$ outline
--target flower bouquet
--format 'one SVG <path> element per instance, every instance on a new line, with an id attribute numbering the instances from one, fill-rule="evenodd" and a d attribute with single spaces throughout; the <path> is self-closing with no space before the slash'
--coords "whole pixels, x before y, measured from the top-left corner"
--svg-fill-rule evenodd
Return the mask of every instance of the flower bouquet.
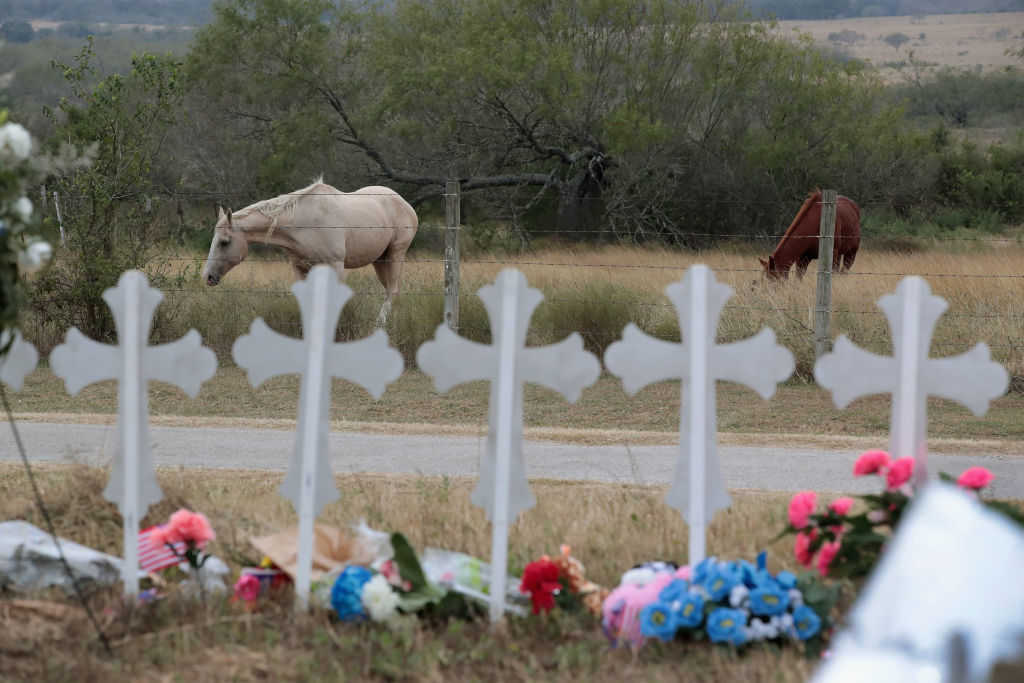
<path id="1" fill-rule="evenodd" d="M 529 594 L 533 613 L 548 612 L 557 605 L 562 609 L 573 610 L 583 607 L 596 617 L 601 617 L 601 604 L 610 591 L 584 578 L 584 566 L 575 558 L 571 556 L 569 546 L 563 544 L 560 549 L 560 555 L 553 559 L 546 555 L 525 566 L 519 589 L 521 593 Z"/>
<path id="2" fill-rule="evenodd" d="M 859 455 L 853 469 L 854 476 L 878 475 L 885 486 L 881 493 L 858 496 L 865 503 L 863 512 L 849 514 L 855 500 L 847 497 L 837 498 L 819 513 L 817 495 L 814 491 L 798 492 L 790 501 L 788 512 L 789 523 L 778 537 L 795 533 L 794 553 L 798 562 L 807 567 L 815 566 L 822 577 L 830 576 L 859 579 L 867 576 L 875 565 L 891 535 L 898 525 L 907 506 L 913 498 L 915 490 L 912 484 L 915 462 L 913 458 L 906 457 L 893 460 L 886 451 L 870 450 Z M 984 467 L 970 467 L 956 479 L 946 474 L 939 474 L 942 479 L 956 484 L 978 498 L 984 504 L 1024 525 L 1024 514 L 1004 502 L 980 499 L 980 493 L 995 477 Z"/>
<path id="3" fill-rule="evenodd" d="M 430 581 L 411 546 L 401 533 L 392 533 L 389 540 L 394 556 L 381 561 L 377 571 L 365 566 L 352 564 L 330 573 L 313 590 L 320 604 L 329 605 L 341 621 L 369 621 L 391 623 L 402 614 L 426 617 L 468 617 L 482 613 L 481 609 L 458 592 L 448 589 Z"/>
<path id="4" fill-rule="evenodd" d="M 761 552 L 755 565 L 745 560 L 730 563 L 709 557 L 693 568 L 666 563 L 649 563 L 630 570 L 623 575 L 620 585 L 609 594 L 603 603 L 602 628 L 614 645 L 625 642 L 635 648 L 640 648 L 648 637 L 670 642 L 675 639 L 704 640 L 738 647 L 753 642 L 802 642 L 809 656 L 819 656 L 831 629 L 830 613 L 838 597 L 838 588 L 826 587 L 812 573 L 798 577 L 785 570 L 773 575 L 766 568 L 766 554 Z"/>

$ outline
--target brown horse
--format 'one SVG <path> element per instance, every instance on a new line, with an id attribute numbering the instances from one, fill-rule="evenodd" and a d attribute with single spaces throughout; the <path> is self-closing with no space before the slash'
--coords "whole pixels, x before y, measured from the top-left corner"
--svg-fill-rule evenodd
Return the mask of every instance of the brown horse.
<path id="1" fill-rule="evenodd" d="M 802 278 L 811 260 L 818 258 L 820 224 L 821 220 L 821 190 L 817 189 L 810 193 L 768 260 L 759 259 L 767 276 L 774 279 L 786 278 L 791 267 L 795 262 L 798 277 Z M 832 265 L 833 272 L 847 272 L 852 266 L 859 247 L 860 237 L 860 210 L 856 203 L 841 194 L 837 199 L 835 232 Z"/>

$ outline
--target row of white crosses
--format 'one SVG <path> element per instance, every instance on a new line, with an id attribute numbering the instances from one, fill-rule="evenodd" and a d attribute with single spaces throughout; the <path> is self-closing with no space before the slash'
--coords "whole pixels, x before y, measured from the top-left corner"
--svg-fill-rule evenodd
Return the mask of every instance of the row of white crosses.
<path id="1" fill-rule="evenodd" d="M 470 342 L 440 324 L 434 339 L 419 348 L 416 362 L 442 392 L 467 381 L 491 380 L 488 439 L 472 501 L 484 509 L 492 525 L 490 615 L 496 622 L 504 612 L 509 525 L 533 504 L 522 451 L 522 383 L 532 381 L 557 391 L 573 402 L 599 377 L 600 364 L 576 332 L 557 345 L 525 347 L 530 317 L 543 297 L 517 270 L 508 269 L 479 291 L 491 323 L 493 345 Z M 681 512 L 689 524 L 689 563 L 704 559 L 706 526 L 729 502 L 716 452 L 716 381 L 727 380 L 749 385 L 767 400 L 794 369 L 793 357 L 767 328 L 752 338 L 731 344 L 714 344 L 720 313 L 733 292 L 704 265 L 695 265 L 665 291 L 678 313 L 682 342 L 677 344 L 650 337 L 631 324 L 605 354 L 605 364 L 631 395 L 655 380 L 682 379 L 679 458 L 666 502 Z M 352 293 L 327 266 L 318 266 L 292 288 L 302 310 L 303 340 L 276 334 L 259 318 L 233 346 L 233 357 L 255 386 L 278 374 L 301 374 L 295 453 L 280 492 L 292 502 L 300 518 L 295 604 L 306 608 L 311 581 L 314 521 L 325 505 L 339 498 L 326 457 L 331 378 L 343 378 L 365 387 L 376 399 L 403 372 L 403 361 L 382 330 L 354 343 L 333 343 L 339 312 Z M 161 497 L 148 447 L 147 380 L 154 379 L 176 384 L 193 396 L 215 370 L 216 359 L 194 330 L 178 341 L 155 347 L 146 347 L 153 313 L 162 296 L 133 270 L 103 295 L 114 314 L 121 346 L 96 344 L 73 328 L 51 356 L 51 366 L 72 394 L 93 382 L 118 379 L 120 449 L 104 496 L 118 505 L 124 520 L 125 561 L 122 574 L 126 596 L 137 593 L 137 527 L 148 506 Z M 844 336 L 816 363 L 815 376 L 841 409 L 860 396 L 876 393 L 894 394 L 890 450 L 895 457 L 915 456 L 919 478 L 926 473 L 926 397 L 933 394 L 958 401 L 979 415 L 1007 388 L 1008 376 L 983 343 L 960 356 L 936 360 L 927 358 L 932 332 L 947 304 L 914 275 L 879 301 L 893 333 L 894 357 L 883 357 L 858 349 Z M 36 352 L 18 336 L 8 354 L 0 360 L 0 380 L 18 388 L 37 362 Z"/>

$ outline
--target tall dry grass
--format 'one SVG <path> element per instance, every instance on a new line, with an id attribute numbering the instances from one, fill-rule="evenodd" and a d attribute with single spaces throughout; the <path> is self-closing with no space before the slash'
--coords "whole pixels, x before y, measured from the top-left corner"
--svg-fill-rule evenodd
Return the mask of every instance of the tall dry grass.
<path id="1" fill-rule="evenodd" d="M 717 278 L 735 289 L 721 316 L 718 336 L 720 343 L 746 338 L 766 326 L 774 329 L 780 342 L 796 354 L 798 374 L 809 377 L 814 359 L 813 316 L 816 283 L 815 262 L 804 279 L 772 284 L 762 281 L 756 254 L 721 250 L 694 252 L 616 246 L 595 248 L 552 248 L 510 257 L 464 259 L 461 267 L 460 332 L 473 340 L 490 341 L 489 322 L 475 292 L 506 267 L 518 267 L 545 297 L 532 318 L 529 344 L 545 344 L 559 340 L 577 330 L 590 350 L 601 354 L 630 321 L 660 338 L 680 339 L 674 311 L 663 291 L 666 285 L 680 278 L 687 267 L 702 262 L 714 269 Z M 1024 374 L 1024 246 L 1010 244 L 1002 248 L 982 248 L 961 252 L 932 251 L 908 254 L 860 251 L 853 272 L 833 278 L 832 335 L 844 334 L 871 351 L 889 354 L 891 347 L 887 322 L 875 302 L 908 274 L 924 275 L 935 294 L 948 300 L 949 308 L 936 327 L 931 353 L 938 357 L 961 353 L 982 340 L 990 345 L 994 357 L 1016 377 Z M 156 340 L 176 338 L 190 328 L 196 328 L 224 362 L 230 362 L 230 347 L 257 316 L 284 333 L 298 335 L 301 330 L 299 310 L 289 290 L 294 276 L 285 262 L 248 260 L 226 276 L 221 285 L 210 289 L 199 282 L 196 262 L 177 285 L 165 290 L 165 300 L 158 312 Z M 387 329 L 392 342 L 412 364 L 418 346 L 432 337 L 443 316 L 443 266 L 439 259 L 429 257 L 406 263 L 401 295 Z M 384 291 L 369 268 L 352 272 L 346 280 L 356 293 L 343 310 L 338 339 L 359 338 L 372 332 Z M 27 320 L 26 335 L 46 351 L 61 340 L 65 331 L 48 328 L 45 321 Z"/>

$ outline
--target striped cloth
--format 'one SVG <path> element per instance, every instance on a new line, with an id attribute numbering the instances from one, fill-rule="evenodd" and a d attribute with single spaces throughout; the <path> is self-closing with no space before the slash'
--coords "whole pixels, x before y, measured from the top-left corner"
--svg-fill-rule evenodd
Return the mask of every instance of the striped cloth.
<path id="1" fill-rule="evenodd" d="M 181 559 L 164 544 L 157 544 L 151 541 L 150 533 L 158 527 L 153 526 L 139 532 L 139 564 L 141 569 L 148 573 L 155 572 L 179 563 Z M 174 549 L 178 554 L 183 556 L 187 546 L 184 542 L 178 542 L 173 544 Z"/>

